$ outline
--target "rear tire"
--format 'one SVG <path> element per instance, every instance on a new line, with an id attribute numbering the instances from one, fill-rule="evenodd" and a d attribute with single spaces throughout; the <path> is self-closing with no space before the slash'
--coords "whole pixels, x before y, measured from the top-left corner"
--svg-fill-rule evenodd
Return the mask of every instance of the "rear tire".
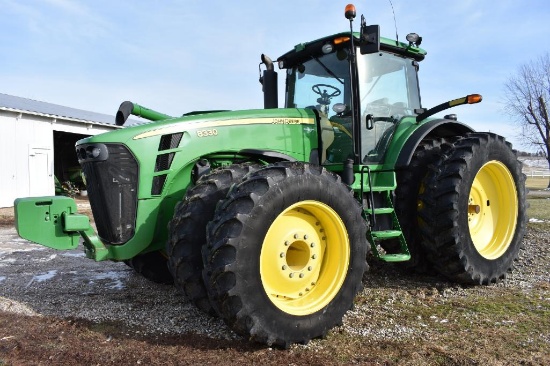
<path id="1" fill-rule="evenodd" d="M 168 267 L 173 277 L 176 288 L 186 296 L 199 309 L 215 317 L 216 312 L 210 303 L 202 277 L 203 264 L 202 260 L 201 249 L 206 242 L 206 224 L 213 219 L 216 206 L 227 194 L 232 184 L 240 182 L 245 175 L 258 169 L 261 165 L 251 164 L 235 164 L 214 171 L 200 177 L 195 186 L 187 190 L 186 196 L 175 209 L 174 217 L 169 225 L 170 239 L 167 245 L 167 251 L 169 256 Z"/>
<path id="2" fill-rule="evenodd" d="M 463 283 L 480 284 L 490 284 L 502 278 L 513 268 L 513 264 L 518 256 L 527 223 L 526 208 L 525 176 L 521 171 L 521 165 L 510 145 L 503 137 L 489 133 L 470 133 L 463 139 L 456 142 L 448 158 L 430 172 L 425 181 L 426 190 L 421 196 L 420 214 L 422 219 L 420 223 L 427 253 L 435 269 L 449 278 Z"/>
<path id="3" fill-rule="evenodd" d="M 436 163 L 441 159 L 442 155 L 448 152 L 452 146 L 452 142 L 457 138 L 427 138 L 421 142 L 415 151 L 408 166 L 402 170 L 398 170 L 396 175 L 397 181 L 397 187 L 395 191 L 395 209 L 402 231 L 407 243 L 411 257 L 409 261 L 397 263 L 402 267 L 422 273 L 428 271 L 429 263 L 421 243 L 423 239 L 419 229 L 418 220 L 419 194 L 423 193 L 424 187 L 422 183 L 429 170 L 430 166 Z M 386 250 L 390 253 L 400 253 L 400 244 L 398 240 L 392 240 L 391 242 L 385 241 L 381 243 Z"/>
<path id="4" fill-rule="evenodd" d="M 281 163 L 257 171 L 232 190 L 224 203 L 218 207 L 215 220 L 209 226 L 209 241 L 203 252 L 205 263 L 205 277 L 209 293 L 225 322 L 238 334 L 265 344 L 286 347 L 293 342 L 305 343 L 314 338 L 324 336 L 331 328 L 340 323 L 345 312 L 351 308 L 355 296 L 361 287 L 362 276 L 366 269 L 366 227 L 361 208 L 348 187 L 341 183 L 340 178 L 321 167 L 299 163 Z"/>

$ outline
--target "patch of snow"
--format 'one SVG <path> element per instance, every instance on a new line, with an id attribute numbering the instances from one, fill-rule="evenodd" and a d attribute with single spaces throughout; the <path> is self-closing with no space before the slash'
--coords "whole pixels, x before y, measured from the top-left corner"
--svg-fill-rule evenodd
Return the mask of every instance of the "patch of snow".
<path id="1" fill-rule="evenodd" d="M 523 159 L 522 158 L 518 159 L 521 160 L 524 166 L 533 167 L 548 168 L 548 162 L 543 158 L 528 159 L 530 158 Z"/>
<path id="2" fill-rule="evenodd" d="M 7 242 L 5 243 L 0 243 L 1 244 L 0 249 L 0 255 L 11 254 L 18 252 L 19 252 L 42 251 L 48 249 L 46 248 L 47 247 L 30 244 L 32 245 L 19 246 L 19 245 L 14 246 L 9 244 L 15 244 L 12 242 Z M 25 243 L 28 244 L 28 242 Z"/>
<path id="3" fill-rule="evenodd" d="M 52 279 L 56 275 L 58 271 L 56 270 L 51 270 L 47 272 L 47 273 L 39 275 L 33 276 L 33 277 L 26 286 L 27 287 L 29 287 L 32 283 L 37 282 L 39 283 L 42 282 Z"/>
<path id="4" fill-rule="evenodd" d="M 0 267 L 3 266 L 10 264 L 12 264 L 16 262 L 16 259 L 14 258 L 9 258 L 5 259 L 1 257 L 0 258 Z"/>
<path id="5" fill-rule="evenodd" d="M 120 290 L 124 289 L 125 285 L 123 284 L 122 279 L 127 278 L 127 273 L 125 272 L 110 271 L 108 272 L 99 273 L 91 277 L 92 282 L 93 284 L 93 280 L 112 280 L 112 282 L 108 283 L 107 286 L 109 289 Z"/>
<path id="6" fill-rule="evenodd" d="M 61 254 L 62 256 L 69 257 L 85 257 L 85 253 L 83 252 L 63 252 L 65 253 Z"/>

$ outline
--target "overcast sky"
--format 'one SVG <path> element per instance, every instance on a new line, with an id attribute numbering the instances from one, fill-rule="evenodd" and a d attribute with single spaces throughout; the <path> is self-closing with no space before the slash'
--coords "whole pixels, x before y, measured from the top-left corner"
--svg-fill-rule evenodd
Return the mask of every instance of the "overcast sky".
<path id="1" fill-rule="evenodd" d="M 148 1 L 98 0 L 90 1 L 44 0 L 40 1 L 0 0 L 1 17 L 0 28 L 0 93 L 8 94 L 113 115 L 122 101 L 129 100 L 176 117 L 191 110 L 261 108 L 263 103 L 258 68 L 261 52 L 275 59 L 296 44 L 350 29 L 343 10 L 348 1 L 331 0 L 269 1 L 251 0 L 229 1 Z M 423 107 L 428 107 L 472 93 L 480 93 L 484 96 L 482 104 L 458 107 L 453 110 L 461 121 L 480 131 L 492 131 L 504 135 L 518 148 L 522 148 L 514 137 L 514 121 L 503 112 L 504 82 L 523 64 L 550 51 L 550 0 L 465 0 L 457 1 L 425 0 L 417 1 L 393 0 L 399 38 L 404 41 L 406 33 L 415 32 L 423 37 L 422 47 L 429 53 L 420 66 L 420 81 Z M 368 24 L 380 24 L 383 37 L 395 38 L 395 26 L 389 0 L 356 1 L 358 16 L 364 14 Z"/>

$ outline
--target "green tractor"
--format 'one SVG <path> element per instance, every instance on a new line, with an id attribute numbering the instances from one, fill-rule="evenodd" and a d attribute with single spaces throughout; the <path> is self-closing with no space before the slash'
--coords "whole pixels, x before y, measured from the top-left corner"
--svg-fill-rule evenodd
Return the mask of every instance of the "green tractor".
<path id="1" fill-rule="evenodd" d="M 416 270 L 432 268 L 450 280 L 468 284 L 489 284 L 505 277 L 517 258 L 526 228 L 525 177 L 511 145 L 500 135 L 476 132 L 451 114 L 439 119 L 431 116 L 450 107 L 482 101 L 477 93 L 427 109 L 421 106 L 417 73 L 426 52 L 419 47 L 422 38 L 412 32 L 405 43 L 380 37 L 377 25 L 366 25 L 362 16 L 360 32 L 353 32 L 354 6 L 345 8 L 351 30 L 298 45 L 276 60 L 287 76 L 285 108 L 278 108 L 277 74 L 272 61 L 262 54 L 264 109 L 236 111 L 197 111 L 174 118 L 127 101 L 122 104 L 115 119 L 122 125 L 131 113 L 155 122 L 133 126 L 78 141 L 75 149 L 85 176 L 97 234 L 86 216 L 77 213 L 74 201 L 67 197 L 20 198 L 15 203 L 17 231 L 21 237 L 55 249 L 74 249 L 82 239 L 87 257 L 96 260 L 123 261 L 150 280 L 173 284 L 201 310 L 221 318 L 237 333 L 251 340 L 282 347 L 320 337 L 339 324 L 360 290 L 368 256 Z"/>

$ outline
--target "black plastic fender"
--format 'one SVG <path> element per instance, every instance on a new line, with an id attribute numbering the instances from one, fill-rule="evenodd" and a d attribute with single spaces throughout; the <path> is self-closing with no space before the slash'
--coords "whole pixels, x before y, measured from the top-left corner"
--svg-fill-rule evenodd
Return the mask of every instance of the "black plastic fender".
<path id="1" fill-rule="evenodd" d="M 414 131 L 403 146 L 395 164 L 396 169 L 402 168 L 408 166 L 415 151 L 418 146 L 423 139 L 428 136 L 435 137 L 450 137 L 464 134 L 470 132 L 476 132 L 470 127 L 463 123 L 448 119 L 435 119 L 421 125 L 418 129 Z"/>
<path id="2" fill-rule="evenodd" d="M 257 149 L 243 149 L 239 151 L 239 154 L 256 158 L 267 162 L 272 163 L 280 161 L 288 161 L 293 162 L 297 160 L 293 157 L 279 152 L 269 150 Z"/>

